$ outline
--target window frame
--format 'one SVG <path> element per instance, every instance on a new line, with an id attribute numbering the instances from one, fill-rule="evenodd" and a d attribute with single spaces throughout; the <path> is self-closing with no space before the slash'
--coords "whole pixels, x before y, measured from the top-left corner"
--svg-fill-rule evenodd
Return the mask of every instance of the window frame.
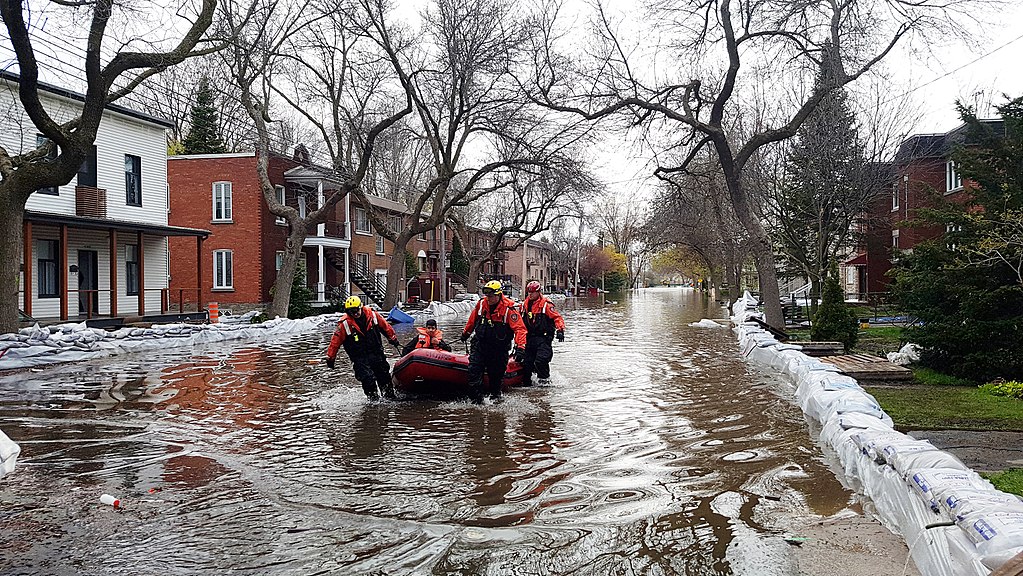
<path id="1" fill-rule="evenodd" d="M 96 188 L 98 183 L 97 152 L 97 148 L 94 144 L 87 152 L 84 158 L 76 176 L 76 186 Z M 85 177 L 86 182 L 83 182 L 83 174 Z"/>
<path id="2" fill-rule="evenodd" d="M 275 271 L 279 272 L 283 265 L 283 260 L 285 256 L 285 251 L 275 251 Z"/>
<path id="3" fill-rule="evenodd" d="M 383 236 L 378 234 L 376 237 L 375 246 L 377 255 L 386 255 L 385 246 L 385 240 Z"/>
<path id="4" fill-rule="evenodd" d="M 125 154 L 125 196 L 126 205 L 142 207 L 142 177 L 141 156 Z M 129 171 L 129 161 L 131 164 L 131 171 Z"/>
<path id="5" fill-rule="evenodd" d="M 355 207 L 355 224 L 354 229 L 356 233 L 366 235 L 372 234 L 372 227 L 366 210 L 361 207 Z"/>
<path id="6" fill-rule="evenodd" d="M 233 250 L 227 249 L 213 250 L 213 265 L 212 290 L 217 291 L 234 291 L 233 278 Z M 224 271 L 223 269 L 218 277 L 218 267 L 226 265 Z"/>
<path id="7" fill-rule="evenodd" d="M 275 185 L 275 195 L 278 202 L 279 203 L 286 206 L 286 190 L 285 186 L 279 185 Z M 288 223 L 284 217 L 277 216 L 275 219 L 275 225 L 285 225 Z"/>
<path id="8" fill-rule="evenodd" d="M 212 217 L 211 221 L 217 223 L 233 223 L 233 183 L 230 181 L 216 181 L 211 184 L 212 202 Z M 218 190 L 220 197 L 222 214 L 218 218 Z"/>
<path id="9" fill-rule="evenodd" d="M 954 160 L 948 160 L 945 165 L 946 169 L 946 193 L 951 193 L 962 189 L 962 178 L 956 168 L 956 164 Z"/>
<path id="10" fill-rule="evenodd" d="M 59 186 L 51 186 L 37 189 L 35 193 L 54 196 L 59 196 Z M 37 148 L 46 144 L 50 139 L 41 134 L 36 133 L 36 144 Z M 48 159 L 55 159 L 58 154 L 57 147 L 56 144 L 46 157 Z"/>
<path id="11" fill-rule="evenodd" d="M 138 267 L 139 247 L 137 244 L 125 244 L 125 288 L 127 296 L 139 295 L 139 265 Z M 131 249 L 134 249 L 134 259 L 132 259 Z"/>
<path id="12" fill-rule="evenodd" d="M 59 298 L 62 289 L 59 271 L 60 265 L 60 248 L 58 240 L 37 239 L 34 246 L 36 257 L 36 266 L 37 268 L 36 279 L 37 298 L 44 299 L 55 298 Z M 47 243 L 52 250 L 52 258 L 44 258 L 40 257 L 43 251 L 39 249 L 40 243 Z M 52 280 L 53 291 L 44 292 L 43 288 L 49 284 L 44 278 L 44 271 L 49 270 L 53 277 Z"/>
<path id="13" fill-rule="evenodd" d="M 356 263 L 362 266 L 368 271 L 370 270 L 370 264 L 371 262 L 369 253 L 356 253 Z M 364 260 L 364 262 L 361 261 Z"/>

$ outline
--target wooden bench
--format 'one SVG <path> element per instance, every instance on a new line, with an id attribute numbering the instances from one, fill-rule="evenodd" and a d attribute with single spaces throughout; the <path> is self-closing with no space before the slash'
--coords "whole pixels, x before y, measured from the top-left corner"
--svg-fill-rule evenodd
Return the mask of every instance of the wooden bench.
<path id="1" fill-rule="evenodd" d="M 843 354 L 845 350 L 844 346 L 841 342 L 833 341 L 790 341 L 790 343 L 801 346 L 803 353 L 809 356 L 816 357 L 833 356 Z"/>

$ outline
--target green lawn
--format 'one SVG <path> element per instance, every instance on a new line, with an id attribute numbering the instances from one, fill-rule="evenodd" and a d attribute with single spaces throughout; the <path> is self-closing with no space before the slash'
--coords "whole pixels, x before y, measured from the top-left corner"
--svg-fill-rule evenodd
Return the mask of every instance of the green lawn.
<path id="1" fill-rule="evenodd" d="M 1019 495 L 1023 495 L 1023 469 L 1010 469 L 1005 471 L 994 473 L 983 473 L 982 475 L 992 482 L 997 489 L 1002 491 Z"/>
<path id="2" fill-rule="evenodd" d="M 916 385 L 893 387 L 866 387 L 865 389 L 875 397 L 883 408 L 892 418 L 899 430 L 930 429 L 1003 430 L 1023 431 L 1023 400 L 990 395 L 973 386 L 927 386 Z"/>

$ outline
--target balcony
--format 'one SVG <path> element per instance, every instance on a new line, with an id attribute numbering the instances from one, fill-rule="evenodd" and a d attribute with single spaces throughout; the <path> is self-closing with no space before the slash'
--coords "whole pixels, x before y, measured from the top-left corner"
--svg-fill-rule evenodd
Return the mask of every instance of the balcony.
<path id="1" fill-rule="evenodd" d="M 346 233 L 346 222 L 338 220 L 327 220 L 325 223 L 308 227 L 308 235 L 303 245 L 306 246 L 321 246 L 339 248 L 350 248 L 350 242 Z"/>
<path id="2" fill-rule="evenodd" d="M 106 189 L 85 186 L 76 186 L 76 216 L 96 218 L 107 218 L 107 213 Z"/>
<path id="3" fill-rule="evenodd" d="M 426 251 L 428 252 L 439 253 L 441 250 L 441 246 L 443 246 L 446 253 L 451 252 L 452 248 L 452 242 L 448 241 L 446 242 L 436 239 L 429 239 L 427 243 Z"/>

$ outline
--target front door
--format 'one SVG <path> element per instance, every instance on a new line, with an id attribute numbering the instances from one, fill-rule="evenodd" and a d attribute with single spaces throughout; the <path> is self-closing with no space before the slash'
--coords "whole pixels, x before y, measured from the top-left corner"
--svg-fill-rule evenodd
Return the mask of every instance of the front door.
<path id="1" fill-rule="evenodd" d="M 79 315 L 95 316 L 98 311 L 98 253 L 94 250 L 78 250 L 78 279 L 79 301 Z"/>

